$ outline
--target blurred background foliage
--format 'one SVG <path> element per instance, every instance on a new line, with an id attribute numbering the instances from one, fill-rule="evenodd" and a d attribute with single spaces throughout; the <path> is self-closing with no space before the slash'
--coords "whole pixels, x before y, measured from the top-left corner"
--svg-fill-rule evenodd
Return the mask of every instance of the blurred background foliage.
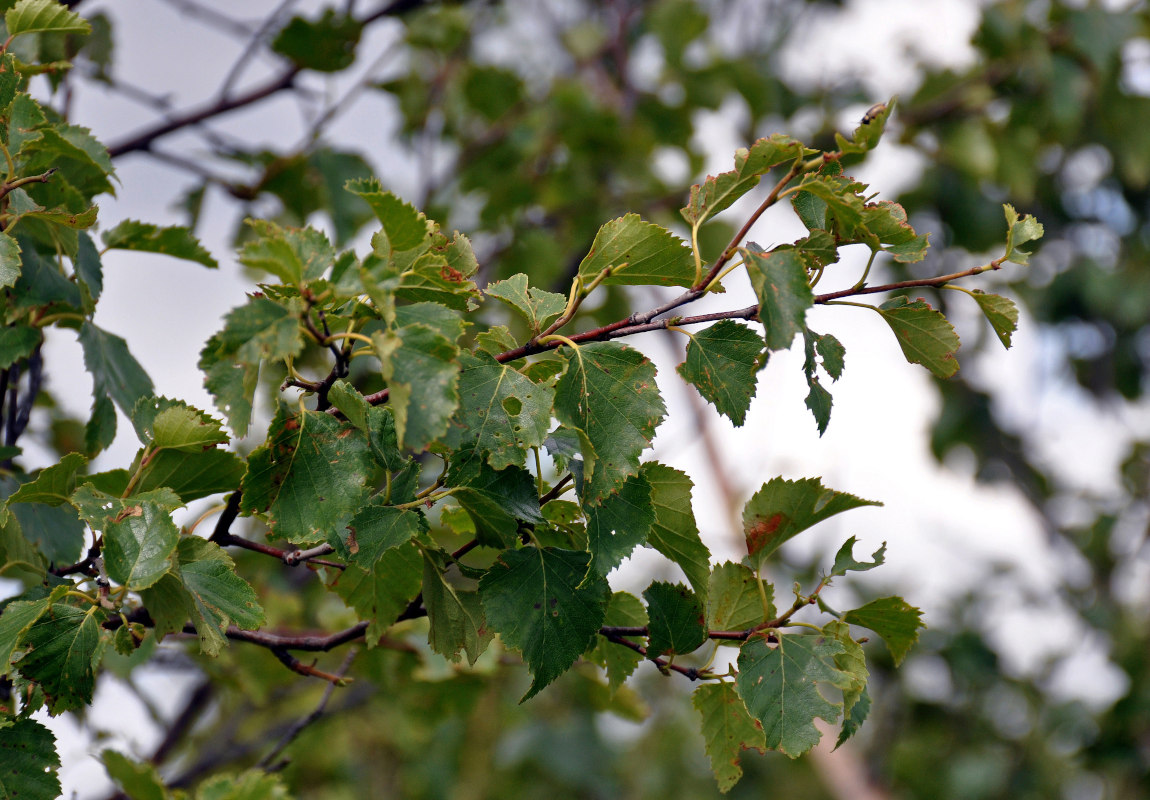
<path id="1" fill-rule="evenodd" d="M 935 386 L 942 400 L 931 443 L 938 459 L 973 469 L 980 480 L 1016 486 L 1041 521 L 1065 569 L 1054 581 L 1057 602 L 1075 610 L 1083 631 L 1032 675 L 1004 668 L 995 586 L 1016 580 L 1009 568 L 987 574 L 930 627 L 905 669 L 895 672 L 877 649 L 871 718 L 848 755 L 860 769 L 845 780 L 826 756 L 798 760 L 750 754 L 732 797 L 1141 798 L 1150 796 L 1150 550 L 1147 540 L 1150 444 L 1144 437 L 1150 338 L 1150 18 L 1146 4 L 1005 0 L 983 3 L 968 65 L 944 70 L 921 62 L 889 130 L 913 173 L 900 197 L 917 229 L 933 231 L 931 256 L 920 265 L 885 265 L 891 277 L 925 277 L 965 266 L 1002 239 L 1001 202 L 1038 216 L 1047 232 L 1032 268 L 996 274 L 987 289 L 1016 297 L 1042 345 L 1042 391 L 1066 396 L 1075 423 L 1122 435 L 1127 457 L 1105 485 L 1085 484 L 1047 446 L 1059 431 L 1002 394 L 977 366 L 994 337 L 966 343 L 964 370 Z M 737 125 L 740 144 L 777 130 L 829 145 L 846 112 L 874 103 L 862 74 L 823 85 L 791 78 L 782 60 L 811 17 L 842 14 L 851 3 L 768 0 L 563 1 L 521 2 L 278 4 L 262 22 L 240 26 L 222 4 L 169 0 L 194 22 L 247 41 L 247 56 L 271 65 L 265 84 L 234 75 L 195 125 L 146 96 L 157 126 L 109 147 L 115 159 L 152 158 L 186 172 L 196 183 L 182 203 L 193 226 L 212 202 L 293 225 L 322 221 L 342 246 L 354 240 L 371 215 L 339 189 L 347 178 L 402 173 L 419 188 L 408 200 L 475 239 L 485 282 L 527 271 L 535 284 L 563 292 L 602 222 L 629 211 L 674 226 L 687 188 L 709 166 L 703 119 L 722 108 Z M 323 798 L 633 798 L 717 796 L 686 689 L 648 669 L 613 699 L 589 667 L 519 707 L 525 676 L 517 666 L 484 659 L 478 675 L 436 669 L 405 645 L 385 643 L 356 655 L 357 683 L 333 697 L 326 718 L 302 731 L 284 773 L 300 796 Z M 197 687 L 154 760 L 179 782 L 253 762 L 319 698 L 324 686 L 300 680 L 260 649 L 234 647 L 217 661 L 194 664 L 173 653 L 163 663 Z M 346 621 L 312 576 L 237 554 L 241 570 L 261 581 L 271 627 L 330 628 Z M 297 148 L 269 149 L 258 135 L 219 134 L 209 123 L 234 108 L 255 108 L 286 93 L 314 106 L 309 134 Z M 92 3 L 95 29 L 73 74 L 56 82 L 58 105 L 97 82 L 131 95 L 131 77 L 116 68 L 117 7 Z M 405 163 L 374 163 L 370 149 L 349 148 L 338 133 L 345 108 L 367 95 L 386 98 L 392 113 L 372 136 L 392 138 Z M 1095 680 L 1115 685 L 1103 703 L 1069 700 L 1053 689 L 1060 662 L 1088 642 L 1110 662 Z M 319 104 L 313 78 L 355 73 L 336 103 Z M 630 312 L 619 291 L 587 314 L 604 324 Z M 399 24 L 403 34 L 383 52 L 368 52 L 373 30 Z M 704 229 L 705 246 L 716 252 L 733 234 L 725 222 Z M 195 138 L 195 160 L 167 142 L 173 132 Z M 947 310 L 948 292 L 927 298 Z"/>

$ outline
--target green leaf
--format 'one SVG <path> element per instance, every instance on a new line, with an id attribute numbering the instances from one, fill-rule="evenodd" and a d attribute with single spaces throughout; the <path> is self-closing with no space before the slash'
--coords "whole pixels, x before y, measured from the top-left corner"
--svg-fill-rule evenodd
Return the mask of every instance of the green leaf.
<path id="1" fill-rule="evenodd" d="M 19 360 L 28 357 L 43 340 L 43 334 L 39 328 L 21 325 L 14 325 L 0 328 L 0 369 L 6 369 Z M 0 251 L 0 276 L 3 271 L 3 255 Z"/>
<path id="2" fill-rule="evenodd" d="M 317 20 L 312 21 L 296 16 L 277 34 L 271 44 L 272 50 L 289 59 L 299 68 L 325 72 L 338 72 L 351 66 L 355 59 L 357 46 L 363 27 L 361 22 L 332 8 L 327 8 Z"/>
<path id="3" fill-rule="evenodd" d="M 598 645 L 598 653 L 607 671 L 609 687 L 614 694 L 635 670 L 642 658 L 637 651 L 603 638 Z M 648 622 L 646 611 L 640 600 L 627 592 L 613 592 L 610 598 L 603 624 L 609 627 L 644 627 Z"/>
<path id="4" fill-rule="evenodd" d="M 751 716 L 761 723 L 767 747 L 795 758 L 813 748 L 822 737 L 814 723 L 815 717 L 833 723 L 841 714 L 841 704 L 828 702 L 817 689 L 820 682 L 842 688 L 852 686 L 852 678 L 836 666 L 834 658 L 845 650 L 836 638 L 823 635 L 788 635 L 775 633 L 778 643 L 773 647 L 761 636 L 752 637 L 741 648 L 738 660 L 738 690 Z"/>
<path id="5" fill-rule="evenodd" d="M 218 263 L 188 228 L 176 226 L 164 227 L 133 220 L 124 220 L 103 234 L 101 238 L 108 249 L 119 249 L 131 251 L 156 253 L 195 262 L 210 268 L 218 268 Z"/>
<path id="6" fill-rule="evenodd" d="M 11 510 L 25 539 L 36 547 L 39 552 L 51 563 L 64 566 L 78 561 L 84 546 L 85 530 L 74 509 L 66 506 L 56 507 L 37 502 L 15 504 Z"/>
<path id="7" fill-rule="evenodd" d="M 459 391 L 460 404 L 456 419 L 467 429 L 462 435 L 463 444 L 472 444 L 487 457 L 488 463 L 496 470 L 512 465 L 524 466 L 527 450 L 542 445 L 550 427 L 555 391 L 545 384 L 537 385 L 515 370 L 498 362 L 485 352 L 460 356 Z"/>
<path id="8" fill-rule="evenodd" d="M 129 416 L 140 398 L 154 394 L 152 381 L 130 353 L 124 340 L 99 328 L 86 320 L 80 328 L 79 340 L 83 350 L 85 366 L 93 378 L 93 394 L 95 398 L 110 397 L 125 415 Z"/>
<path id="9" fill-rule="evenodd" d="M 918 638 L 918 630 L 925 627 L 921 620 L 922 611 L 908 604 L 901 597 L 893 596 L 874 600 L 859 608 L 846 612 L 841 618 L 846 622 L 870 629 L 882 637 L 891 653 L 896 666 L 901 663 Z"/>
<path id="10" fill-rule="evenodd" d="M 1011 345 L 1012 333 L 1017 330 L 1019 314 L 1017 307 L 1010 299 L 999 295 L 987 294 L 979 290 L 973 290 L 971 294 L 992 326 L 996 334 L 1004 346 L 1009 349 Z"/>
<path id="11" fill-rule="evenodd" d="M 695 386 L 705 399 L 715 405 L 716 409 L 730 418 L 736 426 L 742 426 L 756 388 L 756 373 L 765 363 L 762 337 L 745 325 L 729 320 L 722 320 L 690 338 L 684 361 L 676 370 L 686 380 Z"/>
<path id="12" fill-rule="evenodd" d="M 434 226 L 422 213 L 390 192 L 383 191 L 381 185 L 376 178 L 347 181 L 346 189 L 366 201 L 382 225 L 382 231 L 373 236 L 373 247 L 385 258 L 392 254 L 428 247 Z"/>
<path id="13" fill-rule="evenodd" d="M 743 250 L 750 279 L 759 300 L 759 319 L 764 325 L 767 348 L 772 351 L 789 348 L 795 335 L 805 330 L 805 313 L 813 304 L 814 297 L 802 257 L 795 250 L 777 250 L 767 253 L 750 250 Z"/>
<path id="14" fill-rule="evenodd" d="M 221 423 L 207 414 L 181 401 L 152 397 L 142 399 L 133 410 L 132 421 L 143 442 L 152 446 L 153 450 L 168 449 L 192 453 L 200 452 L 228 442 L 228 436 L 223 432 Z"/>
<path id="15" fill-rule="evenodd" d="M 750 629 L 777 616 L 773 603 L 773 586 L 764 581 L 762 595 L 759 590 L 757 577 L 753 571 L 744 565 L 728 561 L 716 566 L 710 576 L 707 600 L 707 627 L 712 630 L 742 631 Z M 767 600 L 767 609 L 763 603 L 764 594 Z"/>
<path id="16" fill-rule="evenodd" d="M 805 400 L 806 407 L 810 409 L 815 419 L 820 436 L 824 434 L 829 424 L 831 410 L 833 403 L 833 399 L 829 392 L 822 386 L 817 376 L 812 373 L 807 376 L 809 392 Z"/>
<path id="17" fill-rule="evenodd" d="M 252 770 L 239 775 L 221 774 L 204 781 L 199 787 L 196 794 L 196 800 L 291 800 L 291 795 L 278 776 L 256 770 Z"/>
<path id="18" fill-rule="evenodd" d="M 369 571 L 353 564 L 336 574 L 330 588 L 355 610 L 359 619 L 370 622 L 365 637 L 368 647 L 374 647 L 420 591 L 423 577 L 423 558 L 420 550 L 412 541 L 384 552 Z"/>
<path id="19" fill-rule="evenodd" d="M 844 719 L 840 733 L 835 745 L 835 750 L 856 734 L 869 714 L 872 702 L 868 690 L 864 687 L 853 705 L 849 709 L 849 713 Z"/>
<path id="20" fill-rule="evenodd" d="M 164 786 L 155 769 L 151 764 L 138 762 L 129 759 L 117 751 L 106 749 L 101 754 L 101 759 L 110 776 L 130 800 L 166 800 L 167 794 Z"/>
<path id="21" fill-rule="evenodd" d="M 584 446 L 584 478 L 581 496 L 585 502 L 591 502 L 618 488 L 626 478 L 637 473 L 641 451 L 650 445 L 656 427 L 665 415 L 665 407 L 655 384 L 655 366 L 637 350 L 617 343 L 607 342 L 583 345 L 575 349 L 561 348 L 560 354 L 567 363 L 566 370 L 556 385 L 555 413 L 562 424 L 582 431 L 592 448 L 592 453 Z"/>
<path id="22" fill-rule="evenodd" d="M 1020 214 L 1009 204 L 1004 204 L 1003 208 L 1008 226 L 1005 258 L 1009 261 L 1024 265 L 1028 264 L 1032 251 L 1021 249 L 1024 244 L 1041 239 L 1044 234 L 1044 227 L 1032 215 Z"/>
<path id="23" fill-rule="evenodd" d="M 817 334 L 809 330 L 805 333 L 813 341 L 815 349 L 821 359 L 822 366 L 833 380 L 838 380 L 843 373 L 845 356 L 845 349 L 839 340 L 830 334 Z"/>
<path id="24" fill-rule="evenodd" d="M 745 506 L 743 514 L 744 531 L 752 563 L 758 568 L 783 543 L 804 530 L 834 515 L 853 508 L 868 505 L 883 505 L 879 502 L 866 500 L 824 487 L 818 478 L 810 478 L 793 481 L 777 477 L 763 485 Z"/>
<path id="25" fill-rule="evenodd" d="M 47 595 L 35 600 L 13 600 L 7 603 L 0 614 L 0 675 L 7 675 L 11 668 L 11 659 L 17 647 L 24 638 L 26 632 L 48 609 L 58 597 Z"/>
<path id="26" fill-rule="evenodd" d="M 272 535 L 300 545 L 314 545 L 326 540 L 328 532 L 342 529 L 368 497 L 375 469 L 366 436 L 353 426 L 323 412 L 299 411 L 281 403 L 272 422 L 267 441 L 251 454 L 243 481 L 242 512 L 265 514 Z"/>
<path id="27" fill-rule="evenodd" d="M 108 577 L 132 591 L 148 588 L 169 570 L 169 558 L 176 549 L 179 539 L 179 531 L 167 512 L 150 503 L 143 503 L 130 509 L 128 515 L 104 528 L 104 554 Z"/>
<path id="28" fill-rule="evenodd" d="M 145 502 L 152 503 L 167 511 L 172 511 L 183 506 L 183 502 L 171 489 L 165 488 L 143 492 L 138 491 L 127 498 L 120 497 L 119 478 L 125 478 L 124 484 L 126 487 L 126 471 L 115 471 L 115 474 L 102 473 L 92 478 L 108 476 L 107 483 L 100 481 L 101 485 L 116 484 L 117 494 L 111 494 L 96 486 L 96 480 L 83 484 L 77 488 L 70 498 L 70 502 L 77 510 L 81 517 L 95 529 L 102 530 L 107 522 Z"/>
<path id="29" fill-rule="evenodd" d="M 886 301 L 877 309 L 895 334 L 908 362 L 922 364 L 938 377 L 947 378 L 953 375 L 959 368 L 955 355 L 960 346 L 960 340 L 953 327 L 945 317 L 921 299 L 912 302 L 902 295 Z"/>
<path id="30" fill-rule="evenodd" d="M 702 646 L 707 640 L 703 603 L 695 593 L 683 585 L 657 581 L 650 584 L 642 594 L 648 605 L 649 627 L 649 639 L 646 656 L 653 658 L 668 653 L 674 655 L 690 653 Z"/>
<path id="31" fill-rule="evenodd" d="M 54 0 L 20 0 L 5 13 L 5 21 L 9 36 L 15 36 L 23 34 L 44 32 L 86 34 L 91 32 L 90 24 L 79 15 Z"/>
<path id="32" fill-rule="evenodd" d="M 797 159 L 808 152 L 801 142 L 781 134 L 776 134 L 758 140 L 749 148 L 739 148 L 735 154 L 735 170 L 708 177 L 704 182 L 691 187 L 689 204 L 680 211 L 687 223 L 697 226 L 729 207 L 758 184 L 762 175 L 774 166 Z"/>
<path id="33" fill-rule="evenodd" d="M 533 677 L 532 686 L 522 700 L 528 699 L 569 669 L 593 642 L 604 618 L 610 594 L 609 584 L 603 579 L 584 580 L 591 557 L 588 553 L 547 548 L 526 547 L 519 550 L 505 550 L 480 581 L 480 595 L 489 625 L 500 634 L 507 645 L 521 650 Z"/>
<path id="34" fill-rule="evenodd" d="M 887 245 L 883 249 L 894 257 L 894 260 L 903 263 L 911 263 L 921 261 L 929 248 L 929 233 L 919 236 L 908 222 L 905 209 L 899 204 L 891 201 L 880 201 L 863 207 L 863 224 L 869 236 L 869 242 L 874 249 L 879 249 L 879 245 Z"/>
<path id="35" fill-rule="evenodd" d="M 588 551 L 592 554 L 587 580 L 593 580 L 593 576 L 605 576 L 631 554 L 634 548 L 645 543 L 656 517 L 651 498 L 651 487 L 646 478 L 638 475 L 629 477 L 618 490 L 601 497 L 596 505 L 585 505 L 587 520 Z"/>
<path id="36" fill-rule="evenodd" d="M 426 325 L 413 324 L 385 334 L 377 334 L 372 337 L 381 362 L 382 373 L 390 391 L 389 401 L 394 415 L 399 446 L 418 452 L 422 451 L 447 432 L 450 420 L 459 404 L 457 388 L 460 368 L 458 347 L 450 340 Z"/>
<path id="37" fill-rule="evenodd" d="M 271 273 L 289 285 L 299 286 L 322 277 L 336 259 L 336 251 L 324 234 L 312 228 L 296 229 L 285 229 L 267 220 L 247 220 L 258 237 L 245 244 L 238 254 L 238 260 L 245 265 Z"/>
<path id="38" fill-rule="evenodd" d="M 803 191 L 797 192 L 798 196 L 813 195 L 814 201 L 804 201 L 805 207 L 799 216 L 808 215 L 815 228 L 827 230 L 841 240 L 856 240 L 863 221 L 865 201 L 860 193 L 866 186 L 824 167 L 820 172 L 808 174 L 799 185 Z M 798 211 L 799 201 L 796 197 L 795 204 Z"/>
<path id="39" fill-rule="evenodd" d="M 494 631 L 488 630 L 475 580 L 463 576 L 457 564 L 439 552 L 424 550 L 424 561 L 422 597 L 427 610 L 430 624 L 428 640 L 433 650 L 455 662 L 459 661 L 460 650 L 466 651 L 469 665 L 473 665 L 494 637 Z"/>
<path id="40" fill-rule="evenodd" d="M 266 622 L 264 612 L 252 587 L 236 573 L 232 559 L 216 543 L 195 537 L 184 537 L 179 542 L 179 577 L 190 598 L 188 611 L 199 636 L 203 652 L 211 657 L 217 655 L 225 641 L 223 634 L 230 623 L 244 630 L 255 630 Z"/>
<path id="41" fill-rule="evenodd" d="M 54 715 L 64 711 L 77 710 L 91 703 L 95 682 L 92 662 L 99 639 L 99 625 L 95 614 L 63 603 L 55 603 L 27 629 L 24 640 L 28 650 L 15 666 L 23 676 L 39 684 L 47 697 L 50 711 Z"/>
<path id="42" fill-rule="evenodd" d="M 87 458 L 79 453 L 70 453 L 63 456 L 59 463 L 42 469 L 34 480 L 20 486 L 8 499 L 8 504 L 23 503 L 41 503 L 53 506 L 57 506 L 68 501 L 78 482 L 77 475 L 87 464 Z"/>
<path id="43" fill-rule="evenodd" d="M 742 751 L 751 749 L 766 753 L 766 743 L 761 725 L 751 717 L 732 683 L 703 683 L 693 693 L 692 702 L 702 719 L 702 732 L 708 756 L 720 791 L 726 793 L 739 781 L 743 773 L 740 763 Z"/>
<path id="44" fill-rule="evenodd" d="M 190 595 L 181 582 L 177 568 L 162 576 L 153 586 L 140 591 L 141 600 L 155 624 L 153 630 L 154 635 L 158 641 L 168 634 L 180 632 L 190 617 L 189 609 L 192 604 Z M 213 629 L 207 626 L 205 634 L 201 636 L 201 642 L 206 640 L 214 644 L 216 652 L 223 644 L 223 638 Z"/>
<path id="45" fill-rule="evenodd" d="M 847 721 L 851 718 L 854 707 L 866 689 L 869 677 L 863 650 L 860 644 L 850 636 L 850 625 L 838 620 L 833 620 L 824 626 L 823 632 L 839 641 L 843 646 L 843 652 L 835 655 L 835 664 L 843 672 L 851 678 L 851 684 L 842 687 L 844 716 Z"/>
<path id="46" fill-rule="evenodd" d="M 693 513 L 691 501 L 692 482 L 684 473 L 657 462 L 648 462 L 641 465 L 640 474 L 651 486 L 651 503 L 654 508 L 655 520 L 647 537 L 647 543 L 666 557 L 680 566 L 698 597 L 707 598 L 710 569 L 710 552 L 700 538 Z"/>
<path id="47" fill-rule="evenodd" d="M 0 233 L 0 288 L 5 288 L 15 285 L 21 273 L 22 262 L 21 257 L 21 248 L 16 239 L 6 233 Z"/>
<path id="48" fill-rule="evenodd" d="M 493 470 L 485 461 L 471 453 L 462 452 L 453 457 L 444 481 L 453 488 L 452 496 L 467 512 L 474 522 L 478 538 L 482 544 L 503 549 L 513 545 L 517 539 L 519 520 L 538 524 L 544 521 L 539 509 L 539 500 L 535 480 L 525 469 L 512 466 L 500 471 Z"/>
<path id="49" fill-rule="evenodd" d="M 406 543 L 427 529 L 423 516 L 415 512 L 378 504 L 374 498 L 372 503 L 361 509 L 346 526 L 348 533 L 347 548 L 351 555 L 350 561 L 369 571 L 385 552 Z"/>
<path id="50" fill-rule="evenodd" d="M 529 287 L 527 274 L 519 273 L 507 279 L 487 285 L 484 293 L 505 303 L 520 313 L 528 323 L 535 334 L 539 333 L 566 309 L 567 299 L 563 295 Z"/>
<path id="51" fill-rule="evenodd" d="M 612 270 L 602 284 L 651 285 L 690 287 L 696 279 L 696 267 L 691 249 L 680 239 L 665 228 L 643 221 L 638 214 L 628 214 L 603 225 L 599 230 L 588 254 L 579 265 L 578 276 L 586 286 L 607 268 Z"/>
<path id="52" fill-rule="evenodd" d="M 247 465 L 242 459 L 230 452 L 218 449 L 211 449 L 192 453 L 169 450 L 159 451 L 142 470 L 138 488 L 139 492 L 148 492 L 164 489 L 174 492 L 184 504 L 200 498 L 235 489 L 244 476 Z"/>
<path id="53" fill-rule="evenodd" d="M 0 797 L 24 800 L 53 800 L 62 796 L 58 772 L 60 760 L 55 747 L 55 738 L 51 731 L 36 720 L 29 718 L 20 718 L 0 728 Z"/>
<path id="54" fill-rule="evenodd" d="M 885 542 L 872 556 L 873 562 L 860 562 L 855 560 L 853 556 L 853 547 L 857 538 L 852 535 L 842 546 L 836 555 L 830 574 L 832 576 L 843 576 L 849 571 L 867 571 L 883 564 L 886 546 Z"/>

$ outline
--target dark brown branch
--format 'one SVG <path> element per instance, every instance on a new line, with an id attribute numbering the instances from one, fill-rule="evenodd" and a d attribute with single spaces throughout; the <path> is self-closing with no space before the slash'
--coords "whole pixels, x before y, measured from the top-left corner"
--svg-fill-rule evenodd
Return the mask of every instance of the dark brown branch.
<path id="1" fill-rule="evenodd" d="M 683 675 L 693 681 L 709 677 L 706 670 L 684 667 L 668 661 L 660 657 L 649 659 L 661 670 L 671 670 Z M 613 634 L 603 634 L 608 640 L 633 650 L 645 658 L 647 657 L 647 649 L 621 636 Z"/>
<path id="2" fill-rule="evenodd" d="M 273 767 L 273 762 L 280 753 L 295 740 L 304 729 L 318 720 L 324 713 L 337 685 L 337 681 L 330 681 L 324 692 L 320 701 L 312 711 L 292 725 L 283 735 L 272 749 L 257 763 L 256 767 L 269 772 L 277 771 L 287 764 L 286 760 L 279 762 Z M 336 679 L 342 679 L 349 669 L 352 661 L 356 654 L 356 650 L 352 648 L 347 654 L 340 668 L 335 674 Z"/>

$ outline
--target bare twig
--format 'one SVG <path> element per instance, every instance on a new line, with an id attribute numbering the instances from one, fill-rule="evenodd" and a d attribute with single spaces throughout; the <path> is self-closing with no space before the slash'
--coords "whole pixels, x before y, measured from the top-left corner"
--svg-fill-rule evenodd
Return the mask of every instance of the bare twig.
<path id="1" fill-rule="evenodd" d="M 304 729 L 318 720 L 324 713 L 337 685 L 338 681 L 330 681 L 324 692 L 320 701 L 312 711 L 292 725 L 283 735 L 276 744 L 255 766 L 266 771 L 276 771 L 288 762 L 278 764 L 276 769 L 271 768 L 272 763 Z M 353 648 L 347 654 L 342 664 L 334 675 L 340 680 L 348 671 L 357 651 Z"/>

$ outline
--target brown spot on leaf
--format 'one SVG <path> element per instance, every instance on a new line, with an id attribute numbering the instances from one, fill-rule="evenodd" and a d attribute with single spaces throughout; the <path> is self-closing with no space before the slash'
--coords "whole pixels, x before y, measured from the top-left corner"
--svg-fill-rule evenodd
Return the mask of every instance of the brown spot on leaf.
<path id="1" fill-rule="evenodd" d="M 449 266 L 443 266 L 440 271 L 441 277 L 445 280 L 456 283 L 461 283 L 465 280 L 463 274 L 459 271 Z"/>
<path id="2" fill-rule="evenodd" d="M 761 550 L 771 542 L 780 527 L 787 518 L 780 512 L 766 518 L 757 518 L 746 528 L 746 537 L 749 553 L 753 555 Z"/>

